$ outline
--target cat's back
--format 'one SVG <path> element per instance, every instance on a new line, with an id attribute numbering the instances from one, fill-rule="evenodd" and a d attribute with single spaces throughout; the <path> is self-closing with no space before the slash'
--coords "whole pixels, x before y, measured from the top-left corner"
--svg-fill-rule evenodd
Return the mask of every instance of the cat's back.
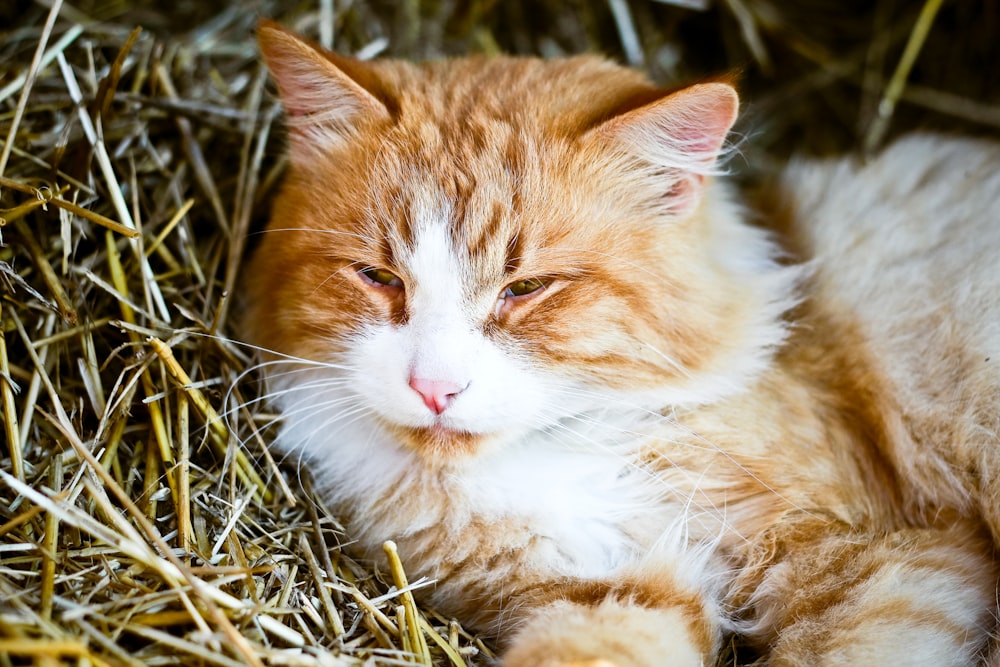
<path id="1" fill-rule="evenodd" d="M 796 235 L 804 242 L 806 256 L 816 261 L 819 287 L 831 296 L 844 300 L 862 316 L 877 339 L 892 342 L 912 336 L 926 339 L 929 325 L 949 323 L 946 329 L 958 328 L 985 352 L 1000 343 L 1000 230 L 1000 142 L 932 135 L 915 135 L 899 141 L 866 163 L 850 160 L 793 164 L 784 175 L 785 192 L 794 197 Z"/>
<path id="2" fill-rule="evenodd" d="M 897 442 L 891 454 L 931 502 L 958 500 L 970 488 L 992 493 L 986 479 L 1000 443 L 1000 144 L 987 140 L 916 134 L 899 141 L 868 162 L 845 160 L 792 163 L 783 176 L 781 194 L 797 249 L 814 263 L 813 294 L 822 306 L 860 334 L 855 354 L 875 366 L 875 376 L 884 379 L 876 394 L 895 409 L 908 442 Z"/>

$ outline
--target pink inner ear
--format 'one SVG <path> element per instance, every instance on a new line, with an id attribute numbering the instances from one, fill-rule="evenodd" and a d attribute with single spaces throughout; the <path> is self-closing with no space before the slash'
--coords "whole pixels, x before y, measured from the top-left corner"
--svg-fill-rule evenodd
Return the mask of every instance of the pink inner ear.
<path id="1" fill-rule="evenodd" d="M 727 134 L 737 116 L 738 98 L 733 87 L 721 82 L 695 85 L 665 96 L 651 103 L 616 116 L 597 129 L 599 133 L 611 138 L 614 143 L 657 168 L 658 178 L 656 185 L 662 188 L 659 207 L 662 214 L 671 218 L 685 217 L 696 209 L 701 199 L 705 176 L 712 174 Z"/>
<path id="2" fill-rule="evenodd" d="M 728 133 L 736 119 L 738 111 L 738 99 L 734 90 L 726 84 L 700 84 L 681 91 L 667 98 L 664 111 L 667 118 L 672 120 L 670 131 L 675 134 L 682 144 L 690 147 L 692 151 L 716 158 Z"/>
<path id="3" fill-rule="evenodd" d="M 738 112 L 738 97 L 731 86 L 720 82 L 694 85 L 671 94 L 644 106 L 625 113 L 608 121 L 602 129 L 627 144 L 635 151 L 662 166 L 700 173 L 708 172 L 714 164 Z"/>

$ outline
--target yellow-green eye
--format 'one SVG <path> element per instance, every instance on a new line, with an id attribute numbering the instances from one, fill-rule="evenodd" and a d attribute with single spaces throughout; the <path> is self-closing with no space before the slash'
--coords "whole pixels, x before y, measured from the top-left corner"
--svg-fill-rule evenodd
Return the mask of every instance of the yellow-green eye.
<path id="1" fill-rule="evenodd" d="M 531 278 L 514 282 L 507 286 L 503 294 L 504 298 L 524 296 L 540 291 L 547 286 L 549 280 L 541 278 Z"/>
<path id="2" fill-rule="evenodd" d="M 365 267 L 358 272 L 369 282 L 375 285 L 391 287 L 402 287 L 403 283 L 397 276 L 388 270 L 371 267 Z"/>

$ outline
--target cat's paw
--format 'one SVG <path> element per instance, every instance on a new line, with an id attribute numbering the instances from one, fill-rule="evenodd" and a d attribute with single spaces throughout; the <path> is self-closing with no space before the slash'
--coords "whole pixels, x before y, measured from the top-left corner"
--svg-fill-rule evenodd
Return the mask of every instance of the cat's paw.
<path id="1" fill-rule="evenodd" d="M 554 604 L 536 614 L 516 636 L 502 663 L 503 667 L 699 667 L 710 662 L 712 648 L 699 647 L 692 629 L 701 619 L 687 619 L 678 609 L 654 609 L 607 601 L 597 606 L 586 606 L 565 602 Z"/>

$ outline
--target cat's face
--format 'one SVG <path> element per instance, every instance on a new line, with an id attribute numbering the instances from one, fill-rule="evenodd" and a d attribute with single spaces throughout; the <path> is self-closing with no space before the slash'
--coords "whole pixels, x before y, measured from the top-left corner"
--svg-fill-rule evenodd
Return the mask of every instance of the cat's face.
<path id="1" fill-rule="evenodd" d="M 264 26 L 260 40 L 290 118 L 290 170 L 250 270 L 248 328 L 254 342 L 283 354 L 324 364 L 308 374 L 275 369 L 270 378 L 275 387 L 329 395 L 322 403 L 354 420 L 366 420 L 421 454 L 447 458 L 617 402 L 652 409 L 717 391 L 744 342 L 749 298 L 717 253 L 728 242 L 702 220 L 717 208 L 728 216 L 728 202 L 706 202 L 705 183 L 736 110 L 736 97 L 727 84 L 703 84 L 663 97 L 632 72 L 589 57 L 549 63 L 533 60 L 464 60 L 417 66 L 397 62 L 363 63 L 319 52 L 279 28 Z M 336 417 L 316 421 L 336 429 Z M 278 399 L 286 415 L 294 407 Z"/>

